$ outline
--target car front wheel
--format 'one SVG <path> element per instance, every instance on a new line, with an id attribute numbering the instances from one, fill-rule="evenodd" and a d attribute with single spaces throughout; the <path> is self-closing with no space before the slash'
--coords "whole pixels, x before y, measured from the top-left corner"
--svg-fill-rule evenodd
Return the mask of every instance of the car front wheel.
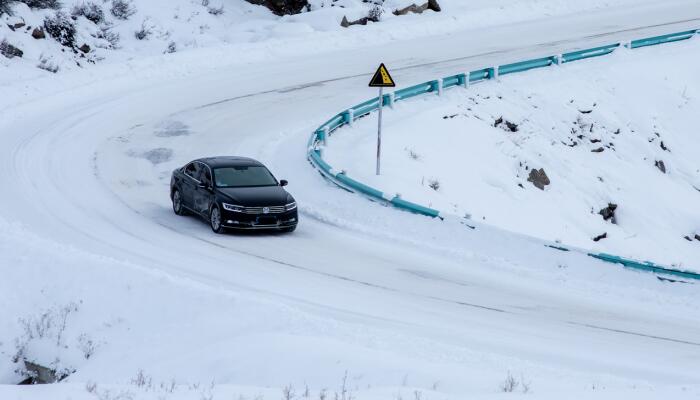
<path id="1" fill-rule="evenodd" d="M 187 214 L 182 203 L 182 197 L 179 191 L 180 190 L 175 190 L 172 197 L 172 204 L 174 213 L 181 216 Z"/>
<path id="2" fill-rule="evenodd" d="M 211 228 L 214 232 L 218 234 L 223 233 L 225 229 L 222 227 L 221 214 L 219 209 L 217 206 L 213 206 L 210 211 L 209 219 Z"/>

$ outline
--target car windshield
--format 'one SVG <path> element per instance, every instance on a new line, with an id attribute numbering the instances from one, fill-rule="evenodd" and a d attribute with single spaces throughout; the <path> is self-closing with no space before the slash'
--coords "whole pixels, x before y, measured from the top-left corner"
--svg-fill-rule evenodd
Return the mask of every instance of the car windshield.
<path id="1" fill-rule="evenodd" d="M 276 180 L 266 167 L 260 166 L 235 166 L 231 167 L 214 168 L 214 176 L 216 187 L 226 188 L 233 187 L 275 186 L 278 184 Z"/>

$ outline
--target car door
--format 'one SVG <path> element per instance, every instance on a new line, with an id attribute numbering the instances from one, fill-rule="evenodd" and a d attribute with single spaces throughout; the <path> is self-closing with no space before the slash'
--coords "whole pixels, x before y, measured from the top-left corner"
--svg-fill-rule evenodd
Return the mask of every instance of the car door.
<path id="1" fill-rule="evenodd" d="M 211 170 L 208 166 L 202 163 L 199 163 L 199 174 L 198 179 L 200 184 L 195 187 L 193 194 L 194 206 L 196 211 L 204 215 L 208 215 L 210 205 L 213 194 L 213 187 Z"/>
<path id="2" fill-rule="evenodd" d="M 191 210 L 196 211 L 194 200 L 194 195 L 199 183 L 198 177 L 200 173 L 200 167 L 198 162 L 192 162 L 184 168 L 183 172 L 185 176 L 182 182 L 182 199 L 185 206 Z"/>

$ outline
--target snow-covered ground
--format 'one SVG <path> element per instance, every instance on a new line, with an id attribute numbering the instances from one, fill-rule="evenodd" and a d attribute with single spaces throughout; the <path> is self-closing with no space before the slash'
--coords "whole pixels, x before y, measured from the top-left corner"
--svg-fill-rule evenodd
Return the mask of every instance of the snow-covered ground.
<path id="1" fill-rule="evenodd" d="M 470 29 L 456 23 L 433 36 L 387 37 L 369 42 L 390 23 L 312 34 L 314 41 L 290 38 L 212 46 L 120 62 L 105 61 L 84 69 L 30 78 L 15 58 L 3 71 L 0 101 L 0 277 L 0 399 L 116 399 L 282 398 L 286 386 L 302 399 L 308 384 L 311 399 L 332 398 L 346 390 L 346 399 L 418 399 L 502 398 L 524 393 L 533 398 L 694 398 L 700 394 L 696 365 L 700 356 L 697 285 L 661 281 L 653 275 L 629 271 L 576 254 L 552 251 L 540 241 L 483 224 L 475 232 L 455 221 L 440 222 L 383 207 L 328 184 L 306 163 L 304 150 L 309 133 L 328 116 L 375 93 L 365 86 L 378 61 L 386 61 L 400 84 L 407 85 L 462 70 L 621 39 L 691 28 L 700 16 L 700 5 L 693 0 L 600 9 L 561 16 L 528 21 Z M 202 221 L 173 215 L 166 190 L 170 171 L 193 158 L 213 154 L 247 154 L 267 163 L 278 177 L 290 179 L 289 189 L 300 203 L 302 222 L 295 234 L 213 235 Z M 74 372 L 59 385 L 25 388 L 12 385 L 22 379 L 13 360 L 20 349 L 29 360 Z M 519 382 L 515 394 L 501 392 L 509 375 Z M 457 14 L 434 15 L 445 20 L 424 29 L 439 29 Z M 566 2 L 537 2 L 541 6 Z"/>
<path id="2" fill-rule="evenodd" d="M 388 112 L 384 138 L 383 176 L 377 177 L 374 170 L 376 147 L 376 117 L 362 119 L 352 128 L 341 131 L 331 140 L 325 157 L 337 169 L 346 169 L 349 175 L 389 193 L 399 193 L 405 198 L 461 217 L 465 216 L 509 230 L 580 247 L 700 271 L 700 214 L 697 209 L 700 198 L 700 143 L 698 139 L 700 80 L 696 73 L 700 40 L 694 39 L 688 42 L 637 50 L 618 50 L 613 56 L 510 76 L 463 90 L 451 90 L 442 98 L 431 96 L 398 104 L 395 110 Z M 529 181 L 533 169 L 543 168 L 551 183 L 541 190 Z M 616 203 L 615 218 L 604 219 L 598 211 Z M 592 241 L 606 232 L 608 238 Z"/>

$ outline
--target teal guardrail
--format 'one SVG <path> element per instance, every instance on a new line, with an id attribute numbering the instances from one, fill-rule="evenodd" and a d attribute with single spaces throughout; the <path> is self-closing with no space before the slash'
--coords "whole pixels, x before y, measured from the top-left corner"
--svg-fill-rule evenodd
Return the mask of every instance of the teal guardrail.
<path id="1" fill-rule="evenodd" d="M 550 66 L 557 63 L 557 59 L 557 56 L 547 57 L 519 62 L 503 65 L 499 67 L 499 75 L 504 75 L 513 73 L 526 71 L 532 69 L 545 67 Z"/>
<path id="2" fill-rule="evenodd" d="M 420 95 L 431 93 L 441 94 L 444 89 L 460 86 L 467 87 L 472 84 L 495 78 L 502 75 L 525 71 L 609 54 L 622 47 L 627 47 L 631 49 L 688 39 L 699 33 L 699 29 L 646 38 L 624 43 L 617 43 L 586 49 L 573 51 L 557 55 L 528 60 L 480 69 L 418 84 L 384 95 L 381 100 L 383 105 L 393 106 L 395 102 L 404 100 Z M 357 105 L 333 117 L 320 126 L 311 136 L 308 143 L 307 159 L 322 175 L 341 188 L 364 195 L 370 199 L 410 212 L 435 218 L 443 218 L 442 213 L 438 210 L 405 200 L 397 195 L 390 196 L 377 189 L 349 177 L 346 172 L 335 169 L 323 159 L 320 148 L 324 146 L 331 133 L 342 126 L 351 124 L 354 120 L 370 113 L 378 108 L 380 99 L 375 97 Z M 627 268 L 664 275 L 700 280 L 700 274 L 689 271 L 666 267 L 649 262 L 641 262 L 613 255 L 593 253 L 585 253 L 589 256 L 605 262 L 622 265 Z M 558 244 L 547 246 L 559 251 L 572 251 Z"/>
<path id="3" fill-rule="evenodd" d="M 566 63 L 579 60 L 606 55 L 611 53 L 620 47 L 622 45 L 619 43 L 603 46 L 588 49 L 575 51 L 562 54 L 562 58 L 561 62 Z"/>
<path id="4" fill-rule="evenodd" d="M 669 268 L 648 261 L 642 262 L 624 258 L 618 256 L 602 253 L 594 254 L 596 253 L 588 253 L 588 255 L 594 258 L 610 263 L 622 265 L 627 268 L 644 271 L 690 279 L 700 280 L 700 273 L 697 273 L 689 271 Z"/>
<path id="5" fill-rule="evenodd" d="M 685 40 L 690 38 L 698 32 L 697 30 L 691 30 L 682 32 L 658 36 L 642 39 L 630 41 L 630 47 L 633 49 L 641 47 L 649 46 L 672 42 L 681 40 Z"/>

